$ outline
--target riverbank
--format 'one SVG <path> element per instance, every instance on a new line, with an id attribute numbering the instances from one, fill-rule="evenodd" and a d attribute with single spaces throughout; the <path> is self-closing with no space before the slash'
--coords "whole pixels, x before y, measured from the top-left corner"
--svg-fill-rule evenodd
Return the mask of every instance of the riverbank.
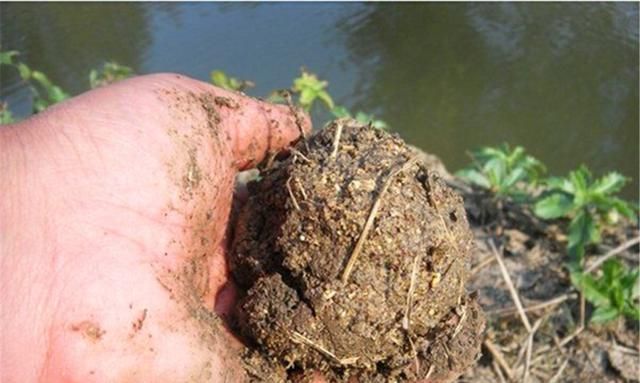
<path id="1" fill-rule="evenodd" d="M 638 324 L 622 317 L 605 325 L 590 324 L 589 319 L 592 311 L 588 302 L 584 307 L 582 317 L 586 323 L 581 323 L 580 295 L 572 285 L 565 265 L 567 261 L 565 227 L 569 223 L 561 220 L 543 222 L 523 205 L 499 202 L 490 194 L 483 190 L 469 186 L 449 173 L 441 162 L 434 156 L 426 155 L 429 163 L 455 188 L 463 195 L 470 225 L 475 235 L 475 247 L 468 290 L 478 292 L 480 304 L 486 313 L 488 322 L 482 355 L 477 364 L 463 375 L 458 382 L 616 382 L 638 382 L 639 372 Z M 592 268 L 594 274 L 599 273 L 603 257 L 617 257 L 628 268 L 638 266 L 638 229 L 636 225 L 626 222 L 604 232 L 601 244 L 587 248 L 586 269 Z"/>

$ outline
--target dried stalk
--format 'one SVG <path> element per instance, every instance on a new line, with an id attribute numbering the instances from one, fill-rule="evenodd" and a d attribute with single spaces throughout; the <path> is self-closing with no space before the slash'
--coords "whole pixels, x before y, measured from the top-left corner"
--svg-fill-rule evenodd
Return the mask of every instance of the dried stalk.
<path id="1" fill-rule="evenodd" d="M 507 376 L 509 381 L 514 381 L 514 375 L 509 365 L 504 358 L 502 354 L 499 350 L 495 344 L 488 339 L 486 339 L 483 343 L 487 349 L 494 359 L 503 370 Z"/>
<path id="2" fill-rule="evenodd" d="M 347 282 L 354 266 L 365 242 L 368 234 L 372 226 L 377 213 L 382 201 L 382 198 L 391 184 L 392 180 L 399 174 L 405 170 L 418 159 L 414 156 L 406 161 L 403 165 L 400 166 L 390 174 L 383 185 L 373 204 L 367 220 L 352 252 L 342 275 L 341 279 L 343 283 Z"/>
<path id="3" fill-rule="evenodd" d="M 584 272 L 588 273 L 592 272 L 596 270 L 605 262 L 609 259 L 620 254 L 629 248 L 639 243 L 640 243 L 640 237 L 636 237 L 625 242 L 610 251 L 604 255 L 600 257 L 594 262 L 586 268 Z"/>
<path id="4" fill-rule="evenodd" d="M 324 356 L 336 363 L 343 365 L 351 365 L 357 362 L 360 357 L 350 357 L 339 359 L 335 354 L 301 334 L 295 331 L 292 332 L 291 340 L 296 343 L 304 344 L 312 348 L 320 353 Z"/>
<path id="5" fill-rule="evenodd" d="M 510 277 L 506 267 L 504 263 L 493 242 L 493 240 L 489 239 L 489 244 L 492 251 L 497 260 L 501 270 L 504 279 L 511 294 L 511 296 L 518 310 L 518 312 L 523 323 L 528 332 L 531 333 L 532 329 L 531 325 L 522 305 L 518 294 Z"/>

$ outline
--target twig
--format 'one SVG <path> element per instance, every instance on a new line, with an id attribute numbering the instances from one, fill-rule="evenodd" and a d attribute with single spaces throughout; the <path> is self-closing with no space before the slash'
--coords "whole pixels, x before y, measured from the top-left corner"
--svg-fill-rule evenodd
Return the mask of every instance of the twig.
<path id="1" fill-rule="evenodd" d="M 296 198 L 292 191 L 290 183 L 291 179 L 291 177 L 289 177 L 286 182 L 286 187 L 287 189 L 292 202 L 296 210 L 301 210 Z"/>
<path id="2" fill-rule="evenodd" d="M 494 359 L 492 363 L 492 368 L 493 368 L 495 373 L 498 377 L 501 383 L 506 383 L 506 381 L 502 372 L 498 364 L 495 359 Z"/>
<path id="3" fill-rule="evenodd" d="M 304 200 L 307 200 L 308 198 L 308 197 L 304 188 L 298 178 L 295 178 L 294 181 L 296 182 L 296 186 L 297 184 L 299 190 L 302 195 Z"/>
<path id="4" fill-rule="evenodd" d="M 342 275 L 341 279 L 343 283 L 346 283 L 354 266 L 358 256 L 362 249 L 369 231 L 371 228 L 378 210 L 381 204 L 382 198 L 391 184 L 391 181 L 399 174 L 406 169 L 416 161 L 417 157 L 415 156 L 406 161 L 405 163 L 392 172 L 387 178 L 376 198 L 373 204 L 366 222 L 347 263 Z"/>
<path id="5" fill-rule="evenodd" d="M 625 242 L 610 251 L 604 255 L 600 257 L 594 262 L 585 269 L 584 273 L 589 273 L 594 271 L 597 269 L 605 262 L 609 259 L 620 254 L 629 248 L 639 243 L 640 243 L 640 237 L 636 237 Z"/>
<path id="6" fill-rule="evenodd" d="M 299 114 L 298 110 L 293 103 L 291 96 L 291 94 L 287 89 L 282 92 L 285 99 L 290 110 L 294 116 L 295 122 L 300 134 L 303 139 L 306 151 L 309 152 L 309 148 L 307 140 L 306 134 L 302 126 L 302 120 Z"/>
<path id="7" fill-rule="evenodd" d="M 490 264 L 495 261 L 495 257 L 491 256 L 493 255 L 489 255 L 484 258 L 470 270 L 470 275 L 474 275 L 484 268 Z"/>
<path id="8" fill-rule="evenodd" d="M 524 312 L 531 312 L 540 310 L 548 307 L 557 305 L 564 302 L 577 296 L 575 293 L 566 293 L 558 296 L 549 300 L 528 306 L 523 309 Z M 514 314 L 518 312 L 517 308 L 511 307 L 510 308 L 500 309 L 485 312 L 488 316 L 506 316 Z"/>
<path id="9" fill-rule="evenodd" d="M 514 375 L 510 367 L 504 358 L 502 354 L 498 349 L 496 345 L 492 343 L 488 338 L 483 343 L 486 348 L 490 352 L 494 359 L 503 370 L 507 376 L 508 380 L 513 381 L 514 379 Z"/>
<path id="10" fill-rule="evenodd" d="M 463 311 L 462 315 L 461 315 L 458 323 L 451 338 L 453 340 L 458 335 L 462 328 L 462 326 L 466 318 L 467 314 L 467 305 L 463 306 Z"/>
<path id="11" fill-rule="evenodd" d="M 356 363 L 359 358 L 357 357 L 349 357 L 340 359 L 334 354 L 322 346 L 314 342 L 300 333 L 293 331 L 292 333 L 291 340 L 294 342 L 304 344 L 314 349 L 326 357 L 339 364 L 344 365 L 350 365 Z"/>
<path id="12" fill-rule="evenodd" d="M 567 366 L 569 361 L 569 358 L 565 358 L 564 362 L 561 365 L 558 370 L 554 375 L 549 381 L 549 383 L 555 383 L 560 381 L 560 378 L 563 372 Z"/>
<path id="13" fill-rule="evenodd" d="M 523 383 L 527 383 L 529 379 L 529 372 L 531 365 L 531 359 L 534 339 L 535 333 L 545 318 L 544 317 L 537 320 L 534 324 L 532 329 L 529 334 L 527 345 L 526 353 L 525 366 L 523 378 Z"/>
<path id="14" fill-rule="evenodd" d="M 405 311 L 404 316 L 402 322 L 402 327 L 408 332 L 410 328 L 410 322 L 411 310 L 413 303 L 413 299 L 417 280 L 419 265 L 420 260 L 421 262 L 421 252 L 417 252 L 414 258 L 411 275 L 411 279 L 407 296 Z"/>
<path id="15" fill-rule="evenodd" d="M 435 370 L 435 364 L 431 364 L 424 379 L 427 381 L 429 381 L 429 379 Z"/>
<path id="16" fill-rule="evenodd" d="M 291 154 L 292 152 L 295 156 L 299 156 L 307 162 L 310 162 L 310 159 L 303 154 L 299 151 L 296 149 L 292 147 L 291 149 L 290 147 Z"/>
<path id="17" fill-rule="evenodd" d="M 571 334 L 562 339 L 559 343 L 559 347 L 563 347 L 580 334 L 584 329 L 584 327 L 579 327 Z"/>
<path id="18" fill-rule="evenodd" d="M 511 294 L 511 296 L 518 310 L 521 319 L 525 327 L 530 334 L 532 330 L 531 325 L 521 303 L 519 296 L 515 288 L 504 263 L 494 244 L 492 239 L 489 239 L 489 244 L 493 253 L 497 260 L 501 270 L 504 279 Z"/>
<path id="19" fill-rule="evenodd" d="M 330 153 L 330 158 L 334 158 L 337 154 L 340 140 L 342 132 L 343 126 L 343 125 L 342 121 L 338 121 L 334 124 L 336 125 L 336 129 L 333 144 L 333 149 L 331 155 Z"/>
<path id="20" fill-rule="evenodd" d="M 416 376 L 420 376 L 420 362 L 418 356 L 417 349 L 416 351 L 415 345 L 412 339 L 411 340 L 411 335 L 408 329 L 406 335 L 410 345 L 412 352 L 414 360 L 416 372 Z"/>

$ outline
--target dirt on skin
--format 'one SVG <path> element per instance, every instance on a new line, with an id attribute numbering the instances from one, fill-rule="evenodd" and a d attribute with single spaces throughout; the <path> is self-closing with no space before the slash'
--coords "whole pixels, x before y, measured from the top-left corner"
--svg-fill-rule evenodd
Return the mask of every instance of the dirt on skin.
<path id="1" fill-rule="evenodd" d="M 305 141 L 299 142 L 288 157 L 262 172 L 260 180 L 249 184 L 250 196 L 239 217 L 229 264 L 236 280 L 246 293 L 238 306 L 236 325 L 252 347 L 245 355 L 247 370 L 253 381 L 285 382 L 301 371 L 319 370 L 331 381 L 347 381 L 354 376 L 363 382 L 390 382 L 428 379 L 434 382 L 452 380 L 475 361 L 480 349 L 485 322 L 484 316 L 474 296 L 469 296 L 465 289 L 473 241 L 461 197 L 451 189 L 398 136 L 348 120 L 338 120 Z"/>

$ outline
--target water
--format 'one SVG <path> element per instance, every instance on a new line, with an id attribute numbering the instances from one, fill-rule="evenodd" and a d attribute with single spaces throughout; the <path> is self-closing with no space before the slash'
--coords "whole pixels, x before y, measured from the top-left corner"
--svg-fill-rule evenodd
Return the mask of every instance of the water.
<path id="1" fill-rule="evenodd" d="M 522 145 L 547 164 L 553 173 L 562 174 L 584 162 L 598 173 L 616 169 L 634 179 L 625 190 L 625 197 L 637 199 L 639 170 L 638 3 L 454 3 L 392 4 L 323 3 L 309 4 L 277 3 L 256 4 L 192 3 L 43 3 L 37 4 L 1 3 L 0 24 L 2 49 L 20 50 L 26 63 L 47 73 L 51 79 L 73 94 L 88 89 L 88 72 L 110 58 L 132 67 L 139 73 L 175 71 L 206 80 L 212 68 L 222 69 L 237 77 L 253 80 L 258 86 L 249 92 L 262 97 L 273 89 L 287 87 L 303 65 L 331 83 L 329 89 L 338 104 L 375 113 L 410 142 L 440 156 L 453 171 L 467 164 L 467 149 L 506 142 Z M 30 109 L 29 91 L 10 70 L 0 72 L 1 95 L 17 116 L 27 115 Z M 316 122 L 327 118 L 320 109 L 316 111 Z"/>

